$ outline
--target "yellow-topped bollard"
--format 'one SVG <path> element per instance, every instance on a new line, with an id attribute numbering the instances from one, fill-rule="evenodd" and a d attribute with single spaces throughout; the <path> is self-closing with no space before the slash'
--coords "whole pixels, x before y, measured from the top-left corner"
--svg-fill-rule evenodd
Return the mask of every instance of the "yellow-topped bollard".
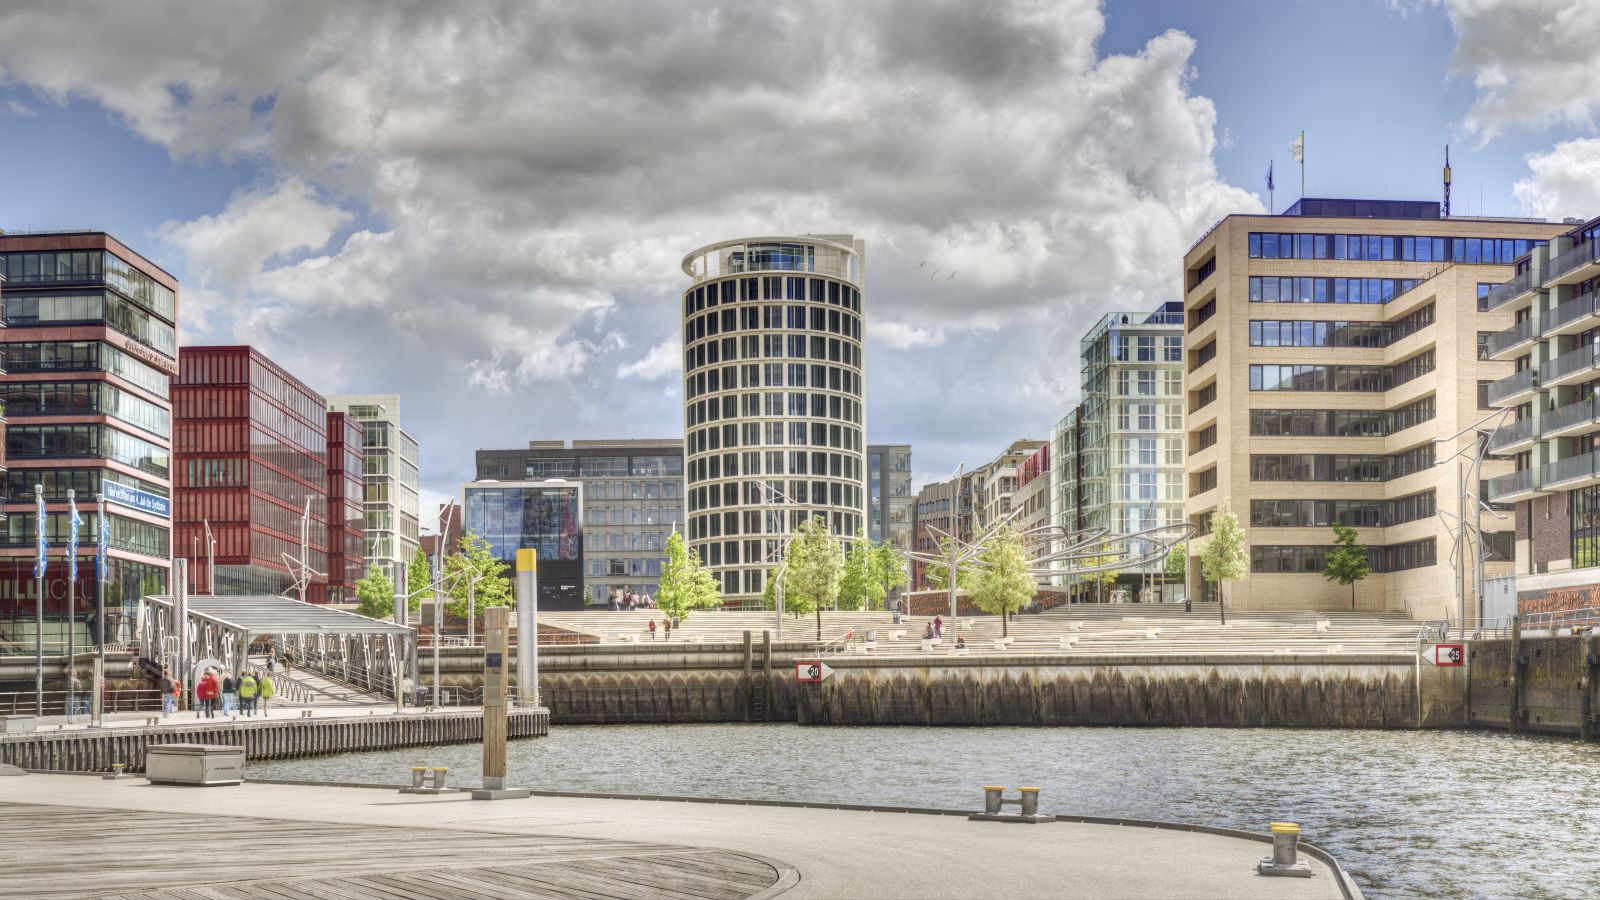
<path id="1" fill-rule="evenodd" d="M 1310 877 L 1313 873 L 1308 863 L 1298 860 L 1297 845 L 1301 829 L 1298 823 L 1284 822 L 1271 822 L 1270 827 L 1273 849 L 1273 856 L 1258 862 L 1258 870 L 1262 875 L 1301 877 Z"/>

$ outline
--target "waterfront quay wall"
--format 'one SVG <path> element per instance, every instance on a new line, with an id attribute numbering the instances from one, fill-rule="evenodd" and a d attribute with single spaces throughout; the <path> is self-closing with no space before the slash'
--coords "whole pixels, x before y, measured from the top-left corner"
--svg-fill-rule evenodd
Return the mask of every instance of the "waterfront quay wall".
<path id="1" fill-rule="evenodd" d="M 247 759 L 288 759 L 357 751 L 476 742 L 482 739 L 482 712 L 474 709 L 416 714 L 331 718 L 291 718 L 220 723 L 172 724 L 172 720 L 156 726 L 116 726 L 103 729 L 35 733 L 0 737 L 0 763 L 35 770 L 64 771 L 107 771 L 120 762 L 131 772 L 143 771 L 146 751 L 152 746 L 176 743 L 198 743 L 244 747 Z M 549 713 L 542 708 L 509 712 L 509 737 L 518 738 L 545 736 L 549 730 Z"/>
<path id="2" fill-rule="evenodd" d="M 555 724 L 596 724 L 771 721 L 842 725 L 1133 725 L 1368 728 L 1458 727 L 1466 720 L 1464 672 L 1419 665 L 1414 654 L 1220 654 L 1093 656 L 1019 654 L 919 657 L 825 656 L 833 674 L 820 683 L 796 683 L 795 662 L 818 659 L 814 644 L 774 644 L 769 661 L 760 644 L 662 644 L 630 646 L 568 647 L 540 651 L 540 691 Z M 473 676 L 464 659 L 443 682 L 463 684 Z"/>
<path id="3" fill-rule="evenodd" d="M 1600 638 L 1589 634 L 1472 641 L 1468 646 L 1469 696 L 1469 723 L 1476 728 L 1532 733 L 1575 736 L 1587 741 L 1600 736 L 1600 723 L 1595 722 L 1600 698 Z"/>

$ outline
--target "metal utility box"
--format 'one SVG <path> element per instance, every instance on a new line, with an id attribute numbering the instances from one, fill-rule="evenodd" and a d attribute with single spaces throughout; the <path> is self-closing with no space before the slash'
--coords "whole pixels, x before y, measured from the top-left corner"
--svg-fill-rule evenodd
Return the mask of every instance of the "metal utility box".
<path id="1" fill-rule="evenodd" d="M 145 763 L 145 776 L 153 783 L 200 785 L 204 786 L 238 784 L 242 783 L 245 759 L 244 748 L 235 746 L 179 743 L 154 746 L 147 751 Z"/>
<path id="2" fill-rule="evenodd" d="M 32 715 L 7 715 L 0 717 L 0 734 L 11 734 L 34 733 L 36 729 L 36 718 Z"/>

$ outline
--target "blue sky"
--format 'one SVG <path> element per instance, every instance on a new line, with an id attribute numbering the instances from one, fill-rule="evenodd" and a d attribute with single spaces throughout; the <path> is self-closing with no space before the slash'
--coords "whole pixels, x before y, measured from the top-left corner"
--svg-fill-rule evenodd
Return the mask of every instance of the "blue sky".
<path id="1" fill-rule="evenodd" d="M 552 438 L 678 435 L 676 259 L 696 245 L 743 233 L 853 231 L 869 240 L 869 440 L 912 442 L 918 480 L 988 459 L 1016 437 L 1043 437 L 1076 398 L 1076 338 L 1107 310 L 1149 307 L 1175 296 L 1181 251 L 1218 216 L 1265 204 L 1264 171 L 1276 159 L 1279 210 L 1299 194 L 1287 143 L 1304 128 L 1310 195 L 1437 198 L 1443 144 L 1451 144 L 1457 214 L 1594 214 L 1600 201 L 1590 72 L 1600 40 L 1578 0 L 1111 2 L 993 3 L 815 0 L 815 16 L 759 16 L 713 2 L 584 9 L 480 0 L 448 8 L 425 4 L 144 8 L 105 3 L 97 16 L 25 0 L 0 11 L 0 157 L 9 176 L 0 228 L 106 228 L 180 277 L 189 342 L 254 342 L 324 393 L 397 390 L 424 451 L 424 486 L 435 499 L 471 476 L 471 450 Z M 961 273 L 958 281 L 930 284 L 911 273 L 927 257 Z M 819 34 L 814 22 L 850 16 L 849 34 Z M 1530 96 L 1567 99 L 1559 115 L 1544 115 Z"/>

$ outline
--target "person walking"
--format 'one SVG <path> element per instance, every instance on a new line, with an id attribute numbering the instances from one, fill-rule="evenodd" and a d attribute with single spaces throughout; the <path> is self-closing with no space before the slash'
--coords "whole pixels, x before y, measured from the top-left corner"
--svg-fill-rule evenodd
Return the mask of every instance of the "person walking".
<path id="1" fill-rule="evenodd" d="M 205 718 L 214 718 L 216 705 L 220 690 L 220 685 L 213 669 L 207 668 L 197 687 L 196 695 L 200 703 L 200 709 L 196 711 L 198 719 L 203 711 Z"/>
<path id="2" fill-rule="evenodd" d="M 264 717 L 268 716 L 268 702 L 275 694 L 275 685 L 270 671 L 257 681 L 257 689 L 262 711 Z"/>
<path id="3" fill-rule="evenodd" d="M 222 692 L 223 714 L 228 717 L 233 714 L 237 708 L 239 700 L 238 691 L 238 679 L 230 673 L 223 679 L 221 687 Z"/>
<path id="4" fill-rule="evenodd" d="M 648 590 L 642 595 L 641 600 L 642 604 L 647 608 L 652 608 L 654 605 L 654 601 Z"/>
<path id="5" fill-rule="evenodd" d="M 258 694 L 258 684 L 255 678 L 247 672 L 241 677 L 239 685 L 239 693 L 243 711 L 246 716 L 252 716 L 255 708 L 255 701 Z"/>
<path id="6" fill-rule="evenodd" d="M 664 635 L 664 639 L 670 640 L 673 623 L 671 617 L 664 617 L 663 621 Z"/>
<path id="7" fill-rule="evenodd" d="M 653 641 L 656 635 L 657 629 L 657 624 L 653 617 L 648 620 L 647 629 L 650 635 L 650 639 Z"/>
<path id="8" fill-rule="evenodd" d="M 942 640 L 942 617 L 936 616 L 933 621 L 934 636 Z"/>
<path id="9" fill-rule="evenodd" d="M 276 658 L 275 651 L 269 651 L 266 661 L 265 667 L 268 674 L 269 675 L 273 674 L 275 670 Z"/>
<path id="10" fill-rule="evenodd" d="M 69 670 L 69 702 L 66 709 L 67 718 L 69 723 L 74 722 L 82 701 L 82 684 L 74 667 Z"/>
<path id="11" fill-rule="evenodd" d="M 178 699 L 181 694 L 181 684 L 172 677 L 170 670 L 164 668 L 160 684 L 162 707 L 162 717 L 165 718 L 171 715 L 176 709 Z"/>

